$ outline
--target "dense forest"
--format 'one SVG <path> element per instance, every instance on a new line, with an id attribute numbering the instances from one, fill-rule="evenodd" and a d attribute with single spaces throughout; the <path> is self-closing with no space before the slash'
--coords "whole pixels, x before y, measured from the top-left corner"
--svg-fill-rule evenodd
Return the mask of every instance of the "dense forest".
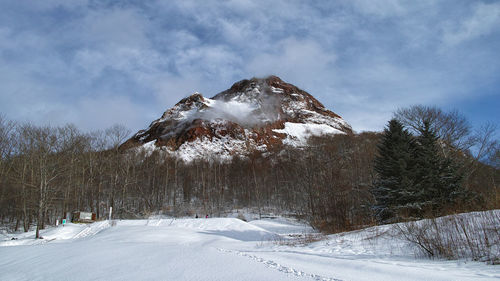
<path id="1" fill-rule="evenodd" d="M 307 147 L 295 148 L 282 146 L 265 153 L 255 151 L 244 157 L 235 156 L 232 161 L 201 160 L 185 163 L 170 156 L 160 149 L 152 151 L 137 149 L 122 151 L 118 147 L 131 134 L 125 127 L 117 125 L 106 130 L 86 133 L 71 125 L 57 127 L 20 124 L 0 117 L 0 221 L 16 229 L 42 228 L 76 211 L 94 211 L 99 219 L 106 218 L 111 206 L 114 218 L 138 218 L 156 214 L 179 216 L 209 215 L 218 216 L 235 209 L 250 208 L 261 214 L 276 213 L 292 215 L 308 221 L 316 228 L 326 232 L 350 230 L 373 224 L 466 211 L 500 208 L 500 201 L 497 186 L 500 179 L 499 167 L 500 152 L 495 136 L 495 126 L 490 124 L 473 130 L 463 116 L 456 112 L 444 112 L 436 107 L 414 106 L 398 110 L 384 132 L 368 132 L 311 138 Z M 386 165 L 388 133 L 394 132 L 394 122 L 398 122 L 409 146 L 416 144 L 417 154 L 432 157 L 410 164 L 400 160 L 414 155 L 396 157 L 392 168 Z M 440 189 L 444 199 L 454 197 L 450 194 L 460 190 L 462 196 L 429 205 L 424 197 L 433 193 L 425 193 L 432 173 L 438 180 L 441 176 L 433 172 L 442 169 L 455 175 L 453 181 L 441 182 L 446 186 Z M 423 196 L 414 196 L 402 203 L 398 198 L 409 193 Z M 396 185 L 397 192 L 389 193 L 381 190 Z M 424 132 L 432 142 L 424 147 Z M 399 190 L 402 181 L 408 188 Z M 391 185 L 397 177 L 401 182 Z M 416 171 L 413 176 L 407 171 Z"/>

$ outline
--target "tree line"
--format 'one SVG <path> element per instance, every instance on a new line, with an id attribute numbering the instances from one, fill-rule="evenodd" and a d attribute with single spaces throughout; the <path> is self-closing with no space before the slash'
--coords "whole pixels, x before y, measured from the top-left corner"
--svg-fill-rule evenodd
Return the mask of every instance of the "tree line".
<path id="1" fill-rule="evenodd" d="M 327 136 L 311 138 L 306 148 L 275 147 L 276 151 L 266 154 L 256 151 L 245 157 L 235 156 L 231 162 L 201 160 L 185 163 L 160 150 L 133 149 L 123 152 L 117 148 L 131 134 L 124 126 L 115 126 L 103 131 L 84 133 L 72 125 L 56 127 L 19 124 L 0 117 L 0 221 L 14 229 L 42 228 L 58 219 L 65 218 L 73 211 L 90 211 L 96 213 L 98 218 L 105 218 L 112 206 L 114 218 L 138 218 L 156 214 L 179 216 L 209 215 L 218 216 L 235 209 L 251 208 L 260 214 L 275 213 L 293 215 L 308 221 L 316 228 L 330 232 L 350 230 L 380 222 L 380 196 L 373 190 L 383 179 L 383 170 L 376 167 L 387 162 L 380 160 L 384 153 L 383 145 L 388 133 L 368 132 L 357 134 Z M 474 193 L 475 199 L 466 204 L 451 204 L 437 209 L 442 213 L 459 211 L 498 208 L 499 202 L 496 187 L 498 180 L 498 145 L 492 137 L 492 127 L 477 134 L 465 133 L 452 135 L 457 129 L 448 129 L 450 121 L 460 128 L 468 128 L 466 122 L 456 125 L 458 118 L 439 124 L 450 113 L 444 113 L 435 108 L 426 108 L 439 117 L 428 121 L 427 129 L 435 135 L 434 142 L 446 144 L 434 148 L 447 148 L 430 154 L 443 154 L 444 159 L 452 159 L 456 166 L 457 183 L 463 189 Z M 402 110 L 395 114 L 402 127 L 412 123 L 418 129 L 420 118 L 413 119 Z M 386 214 L 393 218 L 403 214 L 391 206 Z M 407 129 L 403 129 L 411 140 L 415 138 Z M 421 107 L 406 109 L 413 114 Z M 419 190 L 412 182 L 408 190 Z M 424 118 L 431 113 L 423 111 Z"/>

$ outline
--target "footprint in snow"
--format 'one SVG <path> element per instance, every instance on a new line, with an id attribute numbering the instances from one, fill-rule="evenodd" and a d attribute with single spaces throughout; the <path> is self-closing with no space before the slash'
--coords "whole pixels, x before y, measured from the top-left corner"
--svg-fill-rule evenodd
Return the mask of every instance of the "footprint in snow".
<path id="1" fill-rule="evenodd" d="M 343 281 L 339 279 L 318 276 L 320 275 L 306 273 L 302 271 L 281 265 L 271 260 L 266 260 L 257 256 L 242 252 L 238 251 L 222 249 L 223 248 L 218 248 L 219 251 L 222 252 L 235 254 L 241 256 L 247 257 L 265 265 L 270 268 L 275 269 L 284 273 L 291 274 L 300 277 L 309 277 L 315 280 L 320 281 Z"/>

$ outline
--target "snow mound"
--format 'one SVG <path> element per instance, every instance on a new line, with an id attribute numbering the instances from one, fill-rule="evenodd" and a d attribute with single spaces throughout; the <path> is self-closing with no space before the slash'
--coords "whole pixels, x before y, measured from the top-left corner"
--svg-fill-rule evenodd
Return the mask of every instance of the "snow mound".
<path id="1" fill-rule="evenodd" d="M 95 235 L 107 228 L 110 227 L 109 221 L 102 221 L 89 224 L 80 224 L 68 223 L 64 226 L 60 225 L 56 227 L 50 227 L 40 231 L 40 236 L 44 239 L 34 239 L 35 235 L 35 230 L 30 231 L 25 233 L 10 235 L 3 238 L 3 241 L 0 241 L 0 246 L 38 245 L 54 241 L 76 239 Z M 11 240 L 13 238 L 16 240 Z"/>
<path id="2" fill-rule="evenodd" d="M 250 225 L 256 226 L 270 232 L 277 234 L 297 234 L 310 233 L 315 232 L 313 228 L 307 225 L 286 219 L 279 217 L 275 219 L 270 219 L 254 220 L 249 222 Z"/>
<path id="3" fill-rule="evenodd" d="M 191 230 L 199 233 L 217 235 L 241 241 L 261 241 L 270 239 L 275 233 L 260 227 L 235 218 L 212 218 L 186 219 L 160 218 L 153 220 L 121 221 L 115 222 L 119 226 L 146 226 L 165 227 Z"/>

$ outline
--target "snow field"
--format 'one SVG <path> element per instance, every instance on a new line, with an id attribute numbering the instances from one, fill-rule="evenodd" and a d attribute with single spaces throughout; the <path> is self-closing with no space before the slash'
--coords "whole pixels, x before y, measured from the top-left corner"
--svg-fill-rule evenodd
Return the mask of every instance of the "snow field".
<path id="1" fill-rule="evenodd" d="M 247 223 L 236 218 L 180 219 L 159 217 L 146 220 L 127 220 L 117 221 L 112 226 L 107 222 L 100 222 L 89 225 L 68 224 L 64 227 L 50 228 L 42 232 L 43 240 L 32 239 L 34 233 L 16 234 L 17 240 L 8 240 L 9 234 L 2 238 L 0 250 L 0 280 L 7 280 L 498 280 L 500 276 L 500 267 L 477 262 L 414 259 L 414 248 L 388 234 L 391 226 L 381 226 L 353 232 L 331 235 L 320 241 L 306 245 L 293 243 L 284 245 L 274 242 L 272 238 L 278 236 L 293 241 L 297 236 L 314 232 L 311 228 L 300 223 L 283 218 L 256 220 Z M 40 245 L 32 241 L 46 241 Z"/>

